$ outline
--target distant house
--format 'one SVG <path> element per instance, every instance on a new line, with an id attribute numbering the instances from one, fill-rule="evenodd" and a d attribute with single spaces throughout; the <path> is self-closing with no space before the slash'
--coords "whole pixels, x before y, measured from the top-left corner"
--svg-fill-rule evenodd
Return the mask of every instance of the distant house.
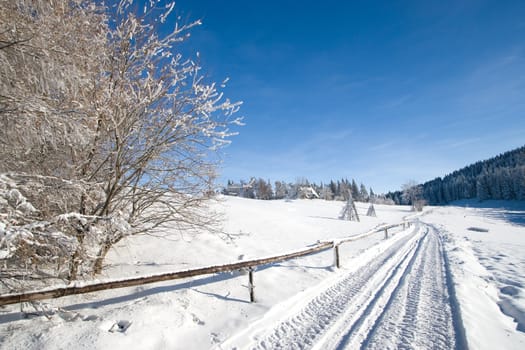
<path id="1" fill-rule="evenodd" d="M 299 198 L 310 199 L 319 199 L 320 197 L 313 187 L 309 186 L 300 186 L 298 192 L 298 196 Z"/>
<path id="2" fill-rule="evenodd" d="M 252 178 L 249 183 L 244 183 L 246 182 L 241 181 L 241 183 L 229 183 L 225 189 L 225 194 L 231 196 L 248 197 L 252 197 L 253 195 L 255 182 L 255 178 Z"/>

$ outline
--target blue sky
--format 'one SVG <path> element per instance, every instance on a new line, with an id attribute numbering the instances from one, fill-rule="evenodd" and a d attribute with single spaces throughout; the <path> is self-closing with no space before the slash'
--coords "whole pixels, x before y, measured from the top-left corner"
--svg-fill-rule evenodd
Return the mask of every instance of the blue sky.
<path id="1" fill-rule="evenodd" d="M 200 51 L 202 65 L 210 78 L 217 81 L 230 77 L 225 93 L 232 100 L 244 102 L 239 114 L 245 116 L 245 125 L 225 150 L 221 172 L 223 181 L 245 179 L 254 176 L 266 179 L 293 181 L 300 176 L 318 182 L 342 178 L 353 178 L 373 188 L 376 193 L 399 189 L 408 180 L 425 181 L 525 144 L 525 0 L 385 1 L 273 1 L 179 0 L 175 11 L 185 19 L 202 19 L 203 25 L 193 30 L 188 46 Z"/>

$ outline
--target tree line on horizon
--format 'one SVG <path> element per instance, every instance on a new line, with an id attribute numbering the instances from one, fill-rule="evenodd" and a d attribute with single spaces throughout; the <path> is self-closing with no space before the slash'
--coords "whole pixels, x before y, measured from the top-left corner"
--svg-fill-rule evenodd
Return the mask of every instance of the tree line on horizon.
<path id="1" fill-rule="evenodd" d="M 235 182 L 232 180 L 228 180 L 226 186 L 221 190 L 224 195 L 236 196 L 245 198 L 267 200 L 317 198 L 327 200 L 335 200 L 344 201 L 348 200 L 350 193 L 355 201 L 389 204 L 393 204 L 393 201 L 382 194 L 376 194 L 371 187 L 367 188 L 363 183 L 358 184 L 353 178 L 351 181 L 346 178 L 339 180 L 331 180 L 327 183 L 316 184 L 315 182 L 311 182 L 306 178 L 298 178 L 295 182 L 275 181 L 273 185 L 270 180 L 265 180 L 261 178 L 252 177 L 249 181 L 242 180 Z"/>
<path id="2" fill-rule="evenodd" d="M 425 200 L 429 205 L 440 205 L 463 199 L 494 200 L 525 200 L 525 146 L 504 153 L 490 159 L 474 163 L 443 177 L 439 177 L 418 186 L 421 199 Z M 386 197 L 398 204 L 409 204 L 401 191 L 387 192 Z"/>

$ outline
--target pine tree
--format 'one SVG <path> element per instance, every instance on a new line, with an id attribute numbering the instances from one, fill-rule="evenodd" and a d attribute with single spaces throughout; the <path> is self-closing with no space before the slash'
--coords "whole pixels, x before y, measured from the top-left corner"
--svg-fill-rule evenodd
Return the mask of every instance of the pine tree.
<path id="1" fill-rule="evenodd" d="M 333 180 L 331 180 L 329 186 L 330 189 L 332 193 L 334 198 L 338 196 L 339 196 L 339 194 L 337 190 L 338 189 L 336 184 L 335 184 Z"/>
<path id="2" fill-rule="evenodd" d="M 490 195 L 487 183 L 486 182 L 486 176 L 481 174 L 478 178 L 476 185 L 477 198 L 481 201 L 485 200 L 490 198 Z"/>
<path id="3" fill-rule="evenodd" d="M 362 182 L 360 185 L 360 197 L 361 201 L 367 202 L 369 199 L 369 195 L 364 184 Z"/>
<path id="4" fill-rule="evenodd" d="M 522 167 L 517 168 L 513 177 L 513 187 L 516 199 L 519 200 L 525 200 L 525 166 L 520 166 Z"/>
<path id="5" fill-rule="evenodd" d="M 363 199 L 361 198 L 360 197 L 359 189 L 357 185 L 357 184 L 354 179 L 352 179 L 351 188 L 351 193 L 353 197 L 360 201 Z"/>
<path id="6" fill-rule="evenodd" d="M 370 186 L 369 195 L 369 201 L 372 203 L 374 203 L 376 199 L 376 196 L 372 188 Z"/>

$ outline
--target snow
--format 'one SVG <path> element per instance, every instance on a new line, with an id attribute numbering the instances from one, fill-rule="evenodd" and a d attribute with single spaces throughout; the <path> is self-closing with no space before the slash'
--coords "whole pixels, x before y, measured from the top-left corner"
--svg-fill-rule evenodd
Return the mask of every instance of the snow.
<path id="1" fill-rule="evenodd" d="M 481 203 L 473 201 L 462 201 L 453 206 L 434 208 L 422 217 L 423 221 L 432 223 L 442 230 L 449 257 L 466 333 L 468 344 L 474 349 L 492 349 L 496 348 L 515 349 L 525 349 L 525 283 L 525 202 L 488 201 Z M 481 228 L 489 232 L 480 232 L 471 228 Z"/>
<path id="2" fill-rule="evenodd" d="M 410 218 L 415 224 L 408 228 L 389 229 L 389 240 L 380 232 L 340 245 L 341 270 L 333 268 L 333 252 L 329 250 L 302 258 L 259 267 L 254 271 L 255 303 L 249 303 L 247 272 L 224 273 L 48 300 L 38 305 L 39 311 L 26 303 L 21 314 L 18 304 L 0 308 L 0 349 L 52 349 L 61 348 L 90 349 L 220 349 L 262 347 L 275 341 L 293 341 L 296 348 L 354 348 L 358 346 L 373 348 L 394 348 L 401 345 L 424 348 L 436 334 L 445 333 L 444 348 L 451 347 L 462 331 L 455 322 L 461 320 L 467 345 L 472 349 L 525 349 L 525 333 L 517 329 L 524 324 L 525 296 L 525 228 L 520 221 L 524 208 L 508 202 L 479 205 L 474 202 L 462 202 L 455 206 L 426 208 L 423 214 L 415 215 L 407 207 L 375 205 L 377 217 L 367 217 L 368 203 L 355 203 L 362 222 L 337 220 L 344 203 L 323 200 L 263 201 L 226 197 L 214 208 L 224 214 L 224 235 L 214 235 L 207 233 L 193 235 L 172 231 L 158 238 L 146 234 L 126 237 L 109 254 L 100 280 L 127 278 L 229 263 L 281 254 L 301 249 L 321 241 L 338 240 Z M 310 311 L 324 315 L 325 323 L 321 326 L 304 316 Z M 434 315 L 431 300 L 442 302 L 438 311 L 446 308 L 443 319 Z M 294 338 L 290 333 L 278 333 L 279 329 L 302 331 L 310 329 L 306 336 Z M 387 324 L 396 325 L 394 335 L 388 337 L 380 331 Z M 405 326 L 404 322 L 414 316 L 413 327 Z M 330 301 L 330 295 L 339 295 L 341 302 Z M 484 232 L 468 230 L 473 227 L 489 229 Z M 428 290 L 439 290 L 435 296 L 427 295 Z M 454 311 L 453 300 L 459 304 L 459 312 Z M 454 282 L 453 289 L 447 282 L 447 276 Z M 280 342 L 281 348 L 293 345 Z M 447 258 L 449 273 L 443 260 Z M 429 329 L 440 330 L 433 334 Z"/>

